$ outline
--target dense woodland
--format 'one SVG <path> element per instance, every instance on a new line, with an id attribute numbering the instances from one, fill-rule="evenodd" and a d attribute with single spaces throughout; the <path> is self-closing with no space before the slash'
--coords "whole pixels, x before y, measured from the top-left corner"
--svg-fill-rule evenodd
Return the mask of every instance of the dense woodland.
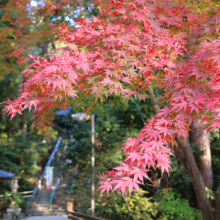
<path id="1" fill-rule="evenodd" d="M 167 57 L 160 59 L 162 64 L 158 64 L 155 60 L 159 59 L 161 54 L 159 47 L 164 44 L 158 41 L 155 50 L 151 48 L 148 59 L 153 59 L 151 65 L 154 69 L 149 81 L 142 70 L 137 68 L 137 64 L 130 64 L 137 55 L 135 46 L 125 51 L 131 55 L 127 57 L 121 52 L 120 62 L 126 62 L 131 66 L 130 73 L 135 78 L 124 77 L 122 81 L 111 77 L 103 79 L 102 73 L 103 63 L 98 63 L 101 67 L 97 67 L 101 78 L 95 78 L 86 74 L 80 83 L 81 89 L 86 84 L 85 80 L 90 77 L 93 81 L 85 90 L 86 94 L 80 91 L 77 98 L 72 92 L 65 100 L 63 90 L 56 85 L 58 99 L 49 103 L 43 101 L 42 107 L 36 102 L 29 104 L 32 100 L 28 100 L 25 110 L 19 115 L 21 109 L 17 108 L 15 112 L 8 112 L 13 116 L 0 114 L 0 170 L 4 170 L 21 176 L 19 191 L 32 190 L 59 136 L 63 136 L 63 143 L 68 145 L 66 157 L 73 161 L 72 167 L 66 166 L 64 171 L 72 177 L 72 186 L 67 190 L 70 194 L 69 199 L 75 202 L 76 209 L 85 213 L 90 213 L 91 151 L 91 128 L 90 122 L 77 122 L 71 118 L 71 113 L 84 112 L 95 115 L 95 154 L 96 166 L 95 170 L 96 184 L 96 189 L 102 186 L 101 177 L 109 170 L 118 166 L 126 159 L 126 155 L 119 150 L 128 137 L 135 137 L 146 124 L 152 123 L 151 118 L 158 114 L 161 109 L 168 109 L 170 97 L 172 110 L 186 109 L 185 105 L 179 106 L 180 100 L 172 101 L 172 92 L 192 84 L 196 88 L 205 84 L 196 84 L 200 76 L 199 73 L 191 74 L 191 78 L 176 89 L 161 86 L 165 76 L 170 74 L 162 65 L 175 69 L 170 63 L 166 63 L 166 59 L 175 59 L 182 62 L 189 62 L 191 56 L 195 59 L 201 59 L 198 65 L 206 65 L 207 71 L 214 66 L 219 65 L 219 57 L 210 61 L 204 62 L 204 54 L 193 57 L 193 53 L 198 52 L 201 41 L 206 40 L 207 44 L 219 38 L 220 18 L 219 19 L 220 5 L 219 1 L 210 0 L 188 1 L 175 0 L 176 5 L 165 8 L 158 16 L 152 14 L 152 19 L 157 23 L 164 22 L 165 29 L 170 31 L 174 44 L 162 49 Z M 174 156 L 169 157 L 171 161 L 169 172 L 162 170 L 162 166 L 150 167 L 147 173 L 148 177 L 138 184 L 141 194 L 135 188 L 131 195 L 123 189 L 100 196 L 100 190 L 96 192 L 96 206 L 95 215 L 101 217 L 114 220 L 180 219 L 189 220 L 206 219 L 204 220 L 220 219 L 220 184 L 218 189 L 220 174 L 220 131 L 217 125 L 213 130 L 203 130 L 202 119 L 198 117 L 202 111 L 200 107 L 188 110 L 192 123 L 187 127 L 187 151 L 180 147 L 186 139 L 176 138 L 180 148 L 174 147 L 171 140 L 168 145 L 173 149 Z M 62 0 L 0 0 L 0 102 L 16 100 L 26 86 L 24 82 L 31 79 L 27 74 L 19 74 L 26 68 L 35 68 L 36 74 L 40 71 L 46 69 L 43 58 L 48 59 L 56 51 L 57 57 L 66 50 L 71 52 L 76 50 L 75 46 L 71 46 L 72 41 L 71 34 L 66 33 L 68 29 L 73 31 L 84 25 L 85 28 L 78 33 L 76 40 L 82 53 L 89 52 L 87 45 L 92 48 L 101 39 L 87 31 L 90 27 L 97 31 L 101 30 L 100 26 L 96 27 L 96 20 L 93 16 L 120 23 L 120 19 L 114 20 L 131 9 L 124 3 L 132 1 L 105 1 L 101 2 Z M 5 196 L 0 203 L 0 213 L 4 212 L 8 202 L 9 182 L 0 189 L 0 194 Z M 116 81 L 127 85 L 131 92 L 129 98 L 115 86 Z M 207 128 L 220 116 L 204 113 L 204 118 L 212 118 L 206 121 Z M 68 106 L 72 106 L 71 112 L 65 116 L 56 116 L 55 113 L 61 109 L 65 110 Z M 185 36 L 182 48 L 177 48 L 178 42 L 177 32 L 181 36 Z M 167 25 L 168 19 L 165 14 L 173 8 L 169 18 L 174 16 L 171 26 Z M 18 201 L 24 210 L 27 201 L 18 196 Z M 80 74 L 88 70 L 84 62 L 76 64 L 82 67 Z M 141 29 L 143 17 L 134 24 Z M 211 75 L 200 82 L 211 83 Z M 127 25 L 131 27 L 128 14 L 124 19 Z M 164 1 L 155 1 L 151 4 L 165 4 Z M 27 111 L 36 106 L 40 108 L 36 111 Z M 83 23 L 83 19 L 89 21 L 93 19 L 94 23 Z M 173 54 L 172 47 L 179 50 L 177 54 Z M 205 184 L 199 185 L 195 179 L 201 180 Z M 92 83 L 97 86 L 103 83 L 103 87 L 91 87 Z M 208 98 L 212 98 L 211 93 L 217 91 L 208 91 Z M 123 47 L 128 39 L 121 39 Z M 190 12 L 181 12 L 186 6 Z M 179 73 L 180 85 L 184 80 Z M 173 117 L 177 117 L 178 113 L 169 113 Z M 49 81 L 43 90 L 48 91 Z M 111 57 L 119 63 L 114 53 Z M 104 90 L 111 85 L 112 91 Z M 74 175 L 74 167 L 79 168 Z M 35 57 L 27 60 L 30 54 Z M 214 50 L 215 46 L 210 46 L 210 50 Z M 201 72 L 205 66 L 199 66 Z M 145 100 L 141 99 L 143 95 L 147 96 Z M 131 39 L 137 44 L 138 39 Z M 113 38 L 105 41 L 111 43 Z M 181 23 L 177 18 L 182 16 Z M 156 29 L 155 35 L 161 31 Z M 193 49 L 185 51 L 189 46 Z M 38 88 L 30 88 L 38 92 Z M 115 65 L 116 71 L 120 65 Z M 218 108 L 213 103 L 212 108 Z M 111 48 L 110 43 L 106 48 Z M 110 179 L 115 177 L 110 174 Z M 186 156 L 190 154 L 192 159 Z M 135 1 L 141 3 L 146 1 Z M 37 66 L 42 62 L 42 66 Z M 187 72 L 187 68 L 182 68 Z"/>

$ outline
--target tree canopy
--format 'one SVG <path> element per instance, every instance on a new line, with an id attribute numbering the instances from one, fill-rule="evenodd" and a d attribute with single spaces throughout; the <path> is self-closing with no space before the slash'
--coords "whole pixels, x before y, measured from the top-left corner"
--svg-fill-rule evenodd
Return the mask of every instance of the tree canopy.
<path id="1" fill-rule="evenodd" d="M 209 131 L 213 131 L 220 126 L 219 104 L 220 98 L 219 76 L 220 72 L 220 46 L 219 31 L 220 21 L 219 4 L 213 1 L 152 0 L 148 1 L 138 0 L 134 1 L 126 0 L 116 0 L 108 2 L 98 2 L 100 12 L 98 16 L 88 20 L 79 19 L 76 28 L 70 29 L 66 26 L 61 26 L 60 39 L 66 43 L 66 47 L 61 54 L 51 54 L 51 58 L 30 57 L 31 64 L 29 69 L 25 69 L 22 73 L 25 80 L 21 94 L 17 100 L 4 102 L 6 106 L 3 112 L 11 114 L 12 119 L 16 113 L 22 114 L 23 109 L 34 109 L 35 116 L 39 116 L 49 108 L 62 106 L 60 100 L 77 97 L 77 91 L 82 91 L 86 94 L 91 94 L 98 98 L 108 97 L 114 93 L 122 95 L 125 100 L 134 97 L 145 100 L 147 91 L 154 83 L 164 90 L 163 100 L 167 106 L 161 109 L 144 127 L 136 137 L 128 139 L 122 148 L 126 155 L 126 160 L 107 174 L 103 174 L 103 184 L 100 188 L 102 192 L 112 190 L 121 191 L 123 195 L 128 188 L 130 194 L 134 188 L 139 190 L 139 184 L 143 183 L 143 179 L 148 177 L 148 169 L 159 167 L 163 173 L 165 171 L 169 172 L 170 164 L 170 158 L 173 154 L 169 146 L 179 145 L 188 161 L 192 155 L 187 149 L 187 139 L 192 122 L 201 120 L 203 128 Z M 210 207 L 207 199 L 199 204 L 202 206 L 204 218 L 212 216 Z M 201 202 L 205 193 L 203 189 L 202 193 L 196 193 Z M 194 188 L 200 182 L 194 182 Z"/>

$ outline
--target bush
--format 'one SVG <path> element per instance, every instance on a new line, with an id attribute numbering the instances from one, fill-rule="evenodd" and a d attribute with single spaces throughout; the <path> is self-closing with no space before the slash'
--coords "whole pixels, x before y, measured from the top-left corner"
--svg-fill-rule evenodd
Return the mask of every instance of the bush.
<path id="1" fill-rule="evenodd" d="M 202 219 L 202 215 L 200 211 L 193 208 L 189 205 L 188 200 L 187 200 L 180 198 L 180 195 L 172 191 L 172 189 L 168 188 L 167 189 L 159 190 L 156 195 L 157 195 L 155 206 L 154 208 L 156 212 L 158 217 L 157 219 L 168 220 L 172 219 L 177 220 L 198 220 Z"/>
<path id="2" fill-rule="evenodd" d="M 105 196 L 105 195 L 97 201 L 96 208 L 96 214 L 103 217 L 108 219 L 121 220 L 151 220 L 156 216 L 154 208 L 154 202 L 152 198 L 147 198 L 146 195 L 148 192 L 141 190 L 141 196 L 137 191 L 133 191 L 131 196 L 129 197 L 123 198 L 121 194 L 110 194 L 109 196 Z"/>

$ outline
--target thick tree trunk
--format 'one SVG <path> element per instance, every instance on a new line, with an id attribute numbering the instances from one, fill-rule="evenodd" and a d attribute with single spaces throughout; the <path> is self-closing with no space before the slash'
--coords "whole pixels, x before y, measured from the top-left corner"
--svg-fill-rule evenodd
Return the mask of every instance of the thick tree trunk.
<path id="1" fill-rule="evenodd" d="M 216 191 L 215 202 L 215 214 L 216 220 L 220 220 L 220 181 L 219 179 L 218 187 Z"/>
<path id="2" fill-rule="evenodd" d="M 188 139 L 180 138 L 177 139 L 177 140 L 179 144 L 179 148 L 182 148 L 178 150 L 181 151 L 183 157 L 180 159 L 181 163 L 184 162 L 183 166 L 184 165 L 190 178 L 194 188 L 196 195 L 197 196 L 200 208 L 203 215 L 203 219 L 206 220 L 214 220 L 214 218 L 209 201 L 206 194 L 204 181 L 200 171 L 199 170 L 197 165 L 193 154 L 190 147 Z M 178 153 L 177 156 L 179 156 Z"/>
<path id="3" fill-rule="evenodd" d="M 214 220 L 214 218 L 209 201 L 206 194 L 204 181 L 200 171 L 199 170 L 197 165 L 193 154 L 190 147 L 188 139 L 181 138 L 177 138 L 178 144 L 179 142 L 179 147 L 175 149 L 176 156 L 177 156 L 183 166 L 185 167 L 190 178 L 192 183 L 198 199 L 199 205 L 201 209 L 203 217 L 203 220 Z M 150 87 L 148 91 L 149 91 L 150 96 L 151 100 L 154 110 L 155 114 L 159 114 L 159 109 L 156 98 L 155 97 L 154 92 L 152 87 Z"/>
<path id="4" fill-rule="evenodd" d="M 212 190 L 213 184 L 213 175 L 212 164 L 211 151 L 210 144 L 209 133 L 208 133 L 202 129 L 201 123 L 200 121 L 197 123 L 193 122 L 192 127 L 193 132 L 191 132 L 191 135 L 190 142 L 200 149 L 204 153 L 201 157 L 200 155 L 199 164 L 199 168 L 204 180 L 205 186 Z"/>

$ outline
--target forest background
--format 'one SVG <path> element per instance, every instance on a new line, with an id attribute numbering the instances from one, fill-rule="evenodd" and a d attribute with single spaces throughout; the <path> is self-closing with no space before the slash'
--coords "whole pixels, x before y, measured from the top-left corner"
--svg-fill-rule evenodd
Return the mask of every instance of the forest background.
<path id="1" fill-rule="evenodd" d="M 73 107 L 72 113 L 79 112 L 84 112 L 95 115 L 96 133 L 96 187 L 99 183 L 99 172 L 103 170 L 109 170 L 124 160 L 119 150 L 126 137 L 134 136 L 144 126 L 144 121 L 148 121 L 155 112 L 150 100 L 140 101 L 133 98 L 127 102 L 117 96 L 112 96 L 107 100 L 95 102 L 93 98 L 80 95 L 77 101 L 67 100 L 51 111 L 46 111 L 39 121 L 33 125 L 32 114 L 25 111 L 22 116 L 18 115 L 11 122 L 8 116 L 0 115 L 0 153 L 1 157 L 0 164 L 0 169 L 22 176 L 19 191 L 32 190 L 41 171 L 54 145 L 56 139 L 59 135 L 74 134 L 75 143 L 67 140 L 68 148 L 68 158 L 73 159 L 73 166 L 78 165 L 78 173 L 74 178 L 74 186 L 71 192 L 71 198 L 78 198 L 77 207 L 82 212 L 89 213 L 90 199 L 90 190 L 87 186 L 91 175 L 90 151 L 91 147 L 90 140 L 90 126 L 88 122 L 76 122 L 71 119 L 70 115 L 64 118 L 55 117 L 55 112 L 62 108 L 69 106 Z M 16 99 L 21 90 L 22 76 L 18 74 L 31 62 L 25 60 L 30 54 L 44 56 L 58 48 L 67 46 L 59 43 L 58 31 L 61 24 L 74 28 L 74 20 L 98 15 L 98 9 L 91 5 L 91 2 L 51 1 L 28 1 L 0 0 L 0 61 L 0 102 Z M 190 179 L 184 168 L 176 158 L 172 158 L 172 169 L 169 176 L 165 173 L 162 177 L 159 170 L 152 170 L 151 175 L 152 182 L 145 181 L 141 196 L 135 192 L 129 197 L 123 199 L 121 195 L 114 194 L 109 196 L 99 197 L 99 191 L 96 195 L 96 215 L 111 219 L 201 219 L 198 202 Z M 205 147 L 210 149 L 212 155 L 209 159 L 209 164 L 206 169 L 208 173 L 212 173 L 207 179 L 207 193 L 214 207 L 214 191 L 216 190 L 220 171 L 219 162 L 220 158 L 219 131 L 211 135 Z M 198 164 L 201 168 L 204 151 L 198 146 L 199 140 L 192 135 L 191 148 Z M 158 101 L 163 92 L 155 85 L 153 89 Z M 6 186 L 0 189 L 0 194 L 7 194 L 10 187 Z M 65 125 L 61 128 L 54 125 L 60 123 Z M 21 204 L 25 207 L 25 201 L 21 200 Z M 5 208 L 2 201 L 2 211 Z M 38 162 L 33 165 L 33 161 Z"/>

